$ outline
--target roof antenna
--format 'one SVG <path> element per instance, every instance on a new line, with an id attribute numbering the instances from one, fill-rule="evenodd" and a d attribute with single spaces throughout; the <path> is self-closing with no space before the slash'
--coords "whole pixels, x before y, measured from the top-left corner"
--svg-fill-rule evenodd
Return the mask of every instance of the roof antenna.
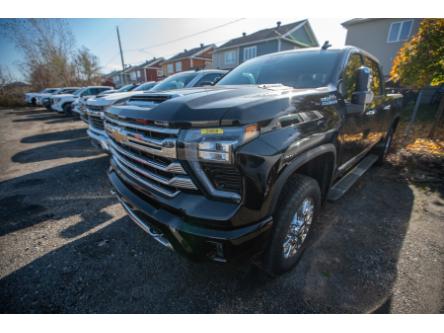
<path id="1" fill-rule="evenodd" d="M 327 42 L 326 40 L 321 48 L 322 50 L 326 50 L 330 47 L 333 46 L 329 43 L 328 39 Z"/>

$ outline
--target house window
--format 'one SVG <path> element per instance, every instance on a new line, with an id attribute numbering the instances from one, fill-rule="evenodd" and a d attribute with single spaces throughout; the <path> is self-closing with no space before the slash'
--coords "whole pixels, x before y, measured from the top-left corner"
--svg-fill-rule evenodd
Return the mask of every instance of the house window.
<path id="1" fill-rule="evenodd" d="M 235 64 L 236 58 L 235 50 L 232 50 L 224 52 L 224 63 L 227 65 L 231 65 Z"/>
<path id="2" fill-rule="evenodd" d="M 252 46 L 250 47 L 245 47 L 243 51 L 244 61 L 252 58 L 256 57 L 257 53 L 257 48 L 256 46 Z"/>
<path id="3" fill-rule="evenodd" d="M 133 71 L 131 72 L 130 73 L 130 78 L 133 82 L 134 81 L 137 79 L 136 74 L 136 73 L 137 72 Z"/>
<path id="4" fill-rule="evenodd" d="M 389 43 L 391 43 L 408 40 L 411 34 L 413 25 L 413 21 L 411 20 L 406 20 L 408 21 L 403 21 L 395 22 L 391 23 L 388 34 L 387 41 Z"/>
<path id="5" fill-rule="evenodd" d="M 167 73 L 170 74 L 174 72 L 174 64 L 167 64 Z"/>
<path id="6" fill-rule="evenodd" d="M 176 65 L 176 72 L 178 72 L 182 71 L 182 63 L 180 62 L 176 62 L 175 67 Z"/>

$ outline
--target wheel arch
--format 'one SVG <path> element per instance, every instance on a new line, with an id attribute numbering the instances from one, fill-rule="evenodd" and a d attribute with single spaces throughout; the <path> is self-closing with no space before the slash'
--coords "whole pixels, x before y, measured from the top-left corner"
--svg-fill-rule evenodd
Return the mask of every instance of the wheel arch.
<path id="1" fill-rule="evenodd" d="M 272 214 L 275 210 L 288 179 L 295 174 L 300 174 L 308 176 L 316 180 L 318 183 L 321 190 L 322 201 L 325 201 L 329 189 L 334 175 L 334 171 L 336 166 L 337 154 L 336 147 L 332 143 L 324 144 L 304 152 L 295 158 L 286 166 L 278 177 L 271 193 L 272 197 L 270 208 Z"/>

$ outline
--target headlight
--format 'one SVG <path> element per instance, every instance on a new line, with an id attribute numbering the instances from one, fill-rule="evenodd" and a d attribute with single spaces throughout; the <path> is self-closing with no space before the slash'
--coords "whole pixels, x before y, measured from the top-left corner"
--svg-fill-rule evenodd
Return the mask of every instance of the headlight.
<path id="1" fill-rule="evenodd" d="M 61 98 L 55 98 L 54 101 L 56 103 L 60 102 L 61 100 Z"/>
<path id="2" fill-rule="evenodd" d="M 234 150 L 239 146 L 255 138 L 259 133 L 257 124 L 240 127 L 207 128 L 199 129 L 192 129 L 186 130 L 183 139 L 184 144 L 182 153 L 185 159 L 189 160 L 197 160 L 209 162 L 226 163 L 232 164 Z"/>

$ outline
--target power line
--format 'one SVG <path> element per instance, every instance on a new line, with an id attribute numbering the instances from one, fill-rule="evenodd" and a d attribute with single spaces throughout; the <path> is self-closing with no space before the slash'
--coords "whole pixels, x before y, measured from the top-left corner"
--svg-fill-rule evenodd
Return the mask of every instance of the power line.
<path id="1" fill-rule="evenodd" d="M 245 20 L 245 18 L 241 18 L 229 22 L 206 29 L 192 34 L 183 36 L 169 41 L 141 48 L 131 49 L 125 51 L 138 51 L 145 52 L 143 51 L 150 48 L 154 48 L 174 43 L 186 39 L 211 31 L 230 25 L 236 23 L 240 21 Z"/>

